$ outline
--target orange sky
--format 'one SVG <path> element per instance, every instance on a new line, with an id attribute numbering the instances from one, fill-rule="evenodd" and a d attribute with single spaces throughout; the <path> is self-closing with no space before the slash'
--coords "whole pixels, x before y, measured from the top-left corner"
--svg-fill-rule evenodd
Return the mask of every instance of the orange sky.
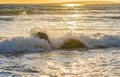
<path id="1" fill-rule="evenodd" d="M 15 4 L 28 3 L 32 4 L 35 3 L 55 3 L 62 2 L 75 1 L 73 2 L 78 1 L 94 1 L 92 0 L 0 0 L 0 3 L 5 4 L 10 4 L 14 3 Z M 109 1 L 120 2 L 120 0 L 93 0 L 96 1 Z"/>

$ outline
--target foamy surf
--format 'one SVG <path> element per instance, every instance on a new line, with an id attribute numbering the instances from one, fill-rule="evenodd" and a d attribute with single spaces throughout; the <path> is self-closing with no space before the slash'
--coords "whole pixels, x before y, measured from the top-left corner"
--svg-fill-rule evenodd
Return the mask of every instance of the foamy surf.
<path id="1" fill-rule="evenodd" d="M 48 51 L 52 49 L 60 49 L 60 48 L 62 49 L 61 45 L 62 46 L 64 45 L 66 48 L 65 44 L 66 45 L 69 47 L 73 44 L 73 45 L 76 46 L 77 46 L 78 43 L 74 42 L 72 42 L 75 41 L 79 42 L 80 45 L 81 44 L 85 46 L 74 47 L 75 48 L 99 48 L 112 47 L 110 46 L 115 47 L 120 47 L 120 36 L 116 34 L 117 35 L 104 34 L 96 33 L 98 34 L 85 35 L 81 34 L 77 35 L 79 34 L 75 35 L 76 34 L 72 35 L 71 36 L 68 32 L 68 34 L 66 34 L 58 38 L 49 38 L 49 39 L 51 43 L 50 44 L 47 40 L 43 39 L 39 39 L 41 38 L 34 36 L 36 35 L 33 35 L 29 37 L 12 37 L 14 38 L 4 40 L 0 42 L 0 53 L 15 53 L 27 51 L 28 52 L 35 52 Z M 65 42 L 69 40 L 71 39 L 74 40 L 72 41 L 70 41 L 66 44 Z M 48 36 L 50 36 L 49 34 Z M 76 43 L 74 44 L 73 43 Z"/>
<path id="2" fill-rule="evenodd" d="M 67 40 L 72 39 L 77 40 L 84 44 L 86 48 L 96 48 L 109 47 L 113 46 L 114 47 L 120 47 L 120 36 L 118 35 L 111 35 L 103 34 L 95 36 L 94 34 L 92 35 L 80 35 L 74 36 L 76 35 L 72 36 L 69 36 L 65 35 L 64 37 L 57 39 L 52 42 L 54 42 L 54 46 L 57 48 L 58 48 Z"/>
<path id="3" fill-rule="evenodd" d="M 50 46 L 47 41 L 43 40 L 45 39 L 40 39 L 36 37 L 31 37 L 27 38 L 23 37 L 16 37 L 14 38 L 5 40 L 1 42 L 0 43 L 0 52 L 3 53 L 9 53 L 13 52 L 11 53 L 21 52 L 28 51 L 32 52 L 36 52 L 41 51 L 50 50 Z"/>

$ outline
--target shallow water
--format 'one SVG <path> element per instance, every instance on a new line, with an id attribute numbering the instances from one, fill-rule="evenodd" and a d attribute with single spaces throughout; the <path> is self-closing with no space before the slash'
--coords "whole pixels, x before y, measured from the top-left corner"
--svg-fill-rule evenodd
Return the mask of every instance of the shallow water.
<path id="1" fill-rule="evenodd" d="M 50 77 L 119 77 L 120 75 L 120 67 L 119 69 L 120 63 L 120 48 L 107 48 L 103 49 L 87 49 L 79 50 L 81 49 L 71 50 L 55 50 L 47 52 L 35 53 L 18 54 L 12 55 L 7 54 L 5 55 L 1 55 L 0 62 L 0 76 L 3 77 L 8 77 L 6 76 L 13 77 Z"/>

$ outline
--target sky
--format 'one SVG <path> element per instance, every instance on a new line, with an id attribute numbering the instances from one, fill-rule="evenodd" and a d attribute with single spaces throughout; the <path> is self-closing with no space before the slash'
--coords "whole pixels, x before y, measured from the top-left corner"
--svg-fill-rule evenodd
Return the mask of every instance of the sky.
<path id="1" fill-rule="evenodd" d="M 21 3 L 19 4 L 24 3 L 55 3 L 64 2 L 68 2 L 71 1 L 69 2 L 74 1 L 72 2 L 79 1 L 109 1 L 116 2 L 120 2 L 120 0 L 0 0 L 0 3 L 4 4 L 8 4 L 6 3 L 11 4 L 17 4 Z"/>

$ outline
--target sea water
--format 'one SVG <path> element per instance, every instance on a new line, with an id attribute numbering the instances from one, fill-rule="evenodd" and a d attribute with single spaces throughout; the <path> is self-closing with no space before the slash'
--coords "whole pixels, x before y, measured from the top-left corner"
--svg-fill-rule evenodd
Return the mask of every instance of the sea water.
<path id="1" fill-rule="evenodd" d="M 81 4 L 72 6 L 68 6 L 63 4 L 52 4 L 38 5 L 34 5 L 30 4 L 32 5 L 0 5 L 0 77 L 56 77 L 119 77 L 120 75 L 120 19 L 120 5 L 85 5 Z M 73 39 L 78 40 L 84 44 L 86 48 L 68 49 L 59 49 L 59 47 L 68 39 Z M 46 40 L 33 36 L 38 32 L 43 32 L 47 34 L 49 39 L 50 39 L 51 44 L 49 44 Z"/>

